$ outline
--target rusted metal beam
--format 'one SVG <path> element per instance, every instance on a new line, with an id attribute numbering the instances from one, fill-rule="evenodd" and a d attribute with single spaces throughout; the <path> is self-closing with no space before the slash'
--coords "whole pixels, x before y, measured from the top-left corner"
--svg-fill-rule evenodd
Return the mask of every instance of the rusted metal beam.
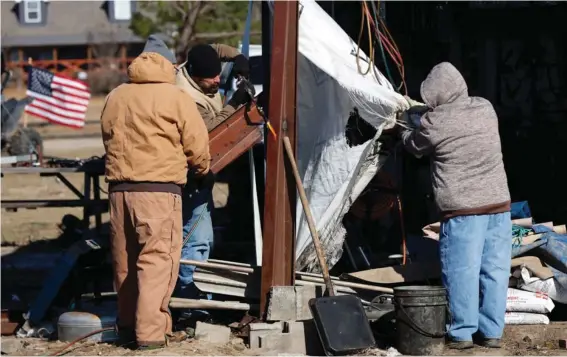
<path id="1" fill-rule="evenodd" d="M 209 133 L 209 138 L 210 152 L 212 157 L 211 170 L 216 174 L 237 158 L 250 149 L 257 143 L 261 141 L 262 136 L 262 132 L 260 124 L 263 124 L 263 119 L 256 108 L 255 104 L 252 104 L 249 109 L 242 107 L 224 122 Z"/>
<path id="2" fill-rule="evenodd" d="M 269 118 L 277 135 L 276 140 L 270 135 L 266 135 L 266 158 L 267 162 L 266 173 L 263 235 L 263 253 L 260 312 L 264 317 L 269 291 L 272 286 L 294 285 L 295 243 L 295 220 L 296 192 L 292 175 L 286 168 L 286 161 L 282 139 L 284 135 L 289 136 L 294 153 L 296 145 L 296 87 L 297 67 L 298 1 L 274 1 L 273 24 L 271 55 L 269 99 Z"/>

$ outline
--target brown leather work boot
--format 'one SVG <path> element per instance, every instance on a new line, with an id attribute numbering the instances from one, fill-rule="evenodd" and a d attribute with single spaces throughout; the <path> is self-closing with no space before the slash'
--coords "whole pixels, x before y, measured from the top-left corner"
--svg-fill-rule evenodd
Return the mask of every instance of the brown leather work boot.
<path id="1" fill-rule="evenodd" d="M 168 345 L 171 343 L 176 343 L 184 341 L 188 338 L 188 334 L 184 331 L 178 331 L 174 332 L 170 335 L 166 335 L 166 345 Z"/>
<path id="2" fill-rule="evenodd" d="M 501 339 L 491 338 L 489 339 L 484 339 L 481 343 L 482 346 L 488 348 L 492 348 L 497 349 L 501 348 Z"/>

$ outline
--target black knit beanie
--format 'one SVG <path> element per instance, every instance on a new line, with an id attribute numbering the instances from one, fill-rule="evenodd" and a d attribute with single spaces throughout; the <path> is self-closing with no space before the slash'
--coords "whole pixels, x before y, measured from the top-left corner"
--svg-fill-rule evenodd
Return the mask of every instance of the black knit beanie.
<path id="1" fill-rule="evenodd" d="M 214 48 L 209 45 L 203 44 L 199 44 L 190 49 L 187 55 L 186 67 L 189 75 L 202 78 L 213 78 L 220 75 L 222 68 L 220 59 Z"/>

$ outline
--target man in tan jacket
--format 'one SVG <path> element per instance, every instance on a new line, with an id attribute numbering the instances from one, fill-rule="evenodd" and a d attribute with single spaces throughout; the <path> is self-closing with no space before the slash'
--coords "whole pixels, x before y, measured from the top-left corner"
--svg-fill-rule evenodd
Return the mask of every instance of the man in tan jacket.
<path id="1" fill-rule="evenodd" d="M 195 104 L 191 97 L 175 86 L 175 58 L 163 41 L 152 35 L 148 40 L 142 54 L 136 58 L 128 68 L 129 82 L 114 89 L 108 96 L 102 113 L 101 124 L 106 156 L 105 170 L 109 189 L 111 241 L 115 287 L 118 294 L 118 313 L 117 326 L 122 339 L 129 339 L 128 333 L 134 334 L 138 347 L 143 349 L 163 346 L 172 335 L 172 323 L 168 305 L 176 282 L 180 259 L 182 222 L 181 201 L 182 187 L 186 184 L 188 167 L 194 171 L 196 180 L 207 175 L 210 164 L 208 133 Z"/>

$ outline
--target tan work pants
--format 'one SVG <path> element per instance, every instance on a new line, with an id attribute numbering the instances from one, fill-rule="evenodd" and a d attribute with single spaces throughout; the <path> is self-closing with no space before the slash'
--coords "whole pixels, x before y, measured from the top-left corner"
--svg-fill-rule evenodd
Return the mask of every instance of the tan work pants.
<path id="1" fill-rule="evenodd" d="M 109 197 L 110 205 L 110 229 L 115 289 L 118 295 L 118 326 L 120 330 L 134 331 L 138 345 L 160 345 L 165 343 L 165 336 L 172 333 L 172 321 L 168 306 L 178 275 L 182 241 L 182 225 L 181 196 L 165 192 L 111 192 Z"/>

